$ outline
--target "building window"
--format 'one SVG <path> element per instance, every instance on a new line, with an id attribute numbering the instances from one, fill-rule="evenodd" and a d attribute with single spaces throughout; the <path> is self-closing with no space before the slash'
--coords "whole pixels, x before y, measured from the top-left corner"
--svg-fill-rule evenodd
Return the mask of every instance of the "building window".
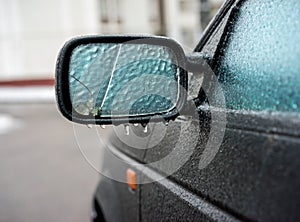
<path id="1" fill-rule="evenodd" d="M 104 23 L 121 23 L 120 6 L 120 0 L 100 0 L 100 4 L 101 22 Z"/>
<path id="2" fill-rule="evenodd" d="M 104 23 L 108 23 L 108 4 L 107 0 L 100 0 L 100 10 L 101 22 Z"/>
<path id="3" fill-rule="evenodd" d="M 180 0 L 179 3 L 179 7 L 181 12 L 188 12 L 192 10 L 192 2 L 194 1 L 186 0 Z"/>

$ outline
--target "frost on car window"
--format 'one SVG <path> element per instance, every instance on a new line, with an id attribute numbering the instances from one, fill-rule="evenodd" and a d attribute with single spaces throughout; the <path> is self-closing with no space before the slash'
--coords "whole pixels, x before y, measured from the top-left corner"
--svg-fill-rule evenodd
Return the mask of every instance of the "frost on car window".
<path id="1" fill-rule="evenodd" d="M 243 110 L 291 112 L 300 112 L 300 0 L 290 0 L 286 1 L 278 0 L 250 0 L 242 3 L 238 13 L 235 17 L 233 25 L 227 34 L 227 39 L 222 47 L 219 55 L 216 59 L 217 65 L 215 69 L 224 90 L 227 106 L 230 109 Z"/>
<path id="2" fill-rule="evenodd" d="M 101 43 L 93 44 L 81 45 L 74 49 L 71 57 L 69 73 L 70 92 L 73 106 L 78 113 L 86 115 L 90 114 L 103 116 L 118 115 L 128 115 L 149 114 L 170 111 L 175 105 L 178 98 L 178 86 L 179 70 L 176 64 L 176 58 L 169 48 L 161 46 L 141 44 L 122 44 Z"/>

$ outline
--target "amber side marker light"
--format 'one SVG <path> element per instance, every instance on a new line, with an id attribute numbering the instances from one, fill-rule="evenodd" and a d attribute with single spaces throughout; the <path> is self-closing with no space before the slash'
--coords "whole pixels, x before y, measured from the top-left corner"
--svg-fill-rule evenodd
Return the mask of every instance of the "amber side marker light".
<path id="1" fill-rule="evenodd" d="M 132 189 L 131 190 L 135 191 L 136 189 L 136 173 L 131 169 L 127 169 L 126 175 L 127 181 L 128 186 Z"/>

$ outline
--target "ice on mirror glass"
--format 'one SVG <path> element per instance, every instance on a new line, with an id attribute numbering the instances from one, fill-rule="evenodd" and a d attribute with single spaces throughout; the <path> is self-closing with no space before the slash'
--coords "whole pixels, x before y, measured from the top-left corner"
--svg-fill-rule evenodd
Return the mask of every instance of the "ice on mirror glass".
<path id="1" fill-rule="evenodd" d="M 176 58 L 170 48 L 164 46 L 141 44 L 128 44 L 98 43 L 94 44 L 79 45 L 72 53 L 69 71 L 69 77 L 70 93 L 73 107 L 79 113 L 84 115 L 117 116 L 119 115 L 124 116 L 146 114 L 152 114 L 160 112 L 167 112 L 174 108 L 178 98 L 178 90 L 179 70 Z"/>
<path id="2" fill-rule="evenodd" d="M 243 110 L 293 112 L 300 112 L 300 24 L 299 20 L 300 16 L 300 0 L 294 0 L 283 1 L 279 0 L 253 0 L 243 2 L 239 12 L 233 21 L 233 26 L 230 31 L 226 34 L 228 39 L 221 51 L 221 55 L 217 58 L 218 62 L 216 71 L 219 77 L 225 96 L 228 109 Z"/>

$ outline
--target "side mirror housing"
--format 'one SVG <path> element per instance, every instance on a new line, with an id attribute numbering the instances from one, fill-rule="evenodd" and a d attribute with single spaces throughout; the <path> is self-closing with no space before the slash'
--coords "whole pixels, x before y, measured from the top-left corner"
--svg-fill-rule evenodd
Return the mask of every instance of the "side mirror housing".
<path id="1" fill-rule="evenodd" d="M 176 118 L 183 107 L 187 96 L 187 84 L 186 57 L 180 45 L 173 40 L 163 37 L 129 36 L 92 36 L 76 38 L 71 40 L 66 43 L 61 50 L 57 60 L 56 75 L 56 94 L 58 107 L 62 114 L 68 119 L 76 123 L 89 124 L 112 124 L 116 125 L 124 123 L 146 123 L 150 121 L 157 121 L 168 120 Z"/>

